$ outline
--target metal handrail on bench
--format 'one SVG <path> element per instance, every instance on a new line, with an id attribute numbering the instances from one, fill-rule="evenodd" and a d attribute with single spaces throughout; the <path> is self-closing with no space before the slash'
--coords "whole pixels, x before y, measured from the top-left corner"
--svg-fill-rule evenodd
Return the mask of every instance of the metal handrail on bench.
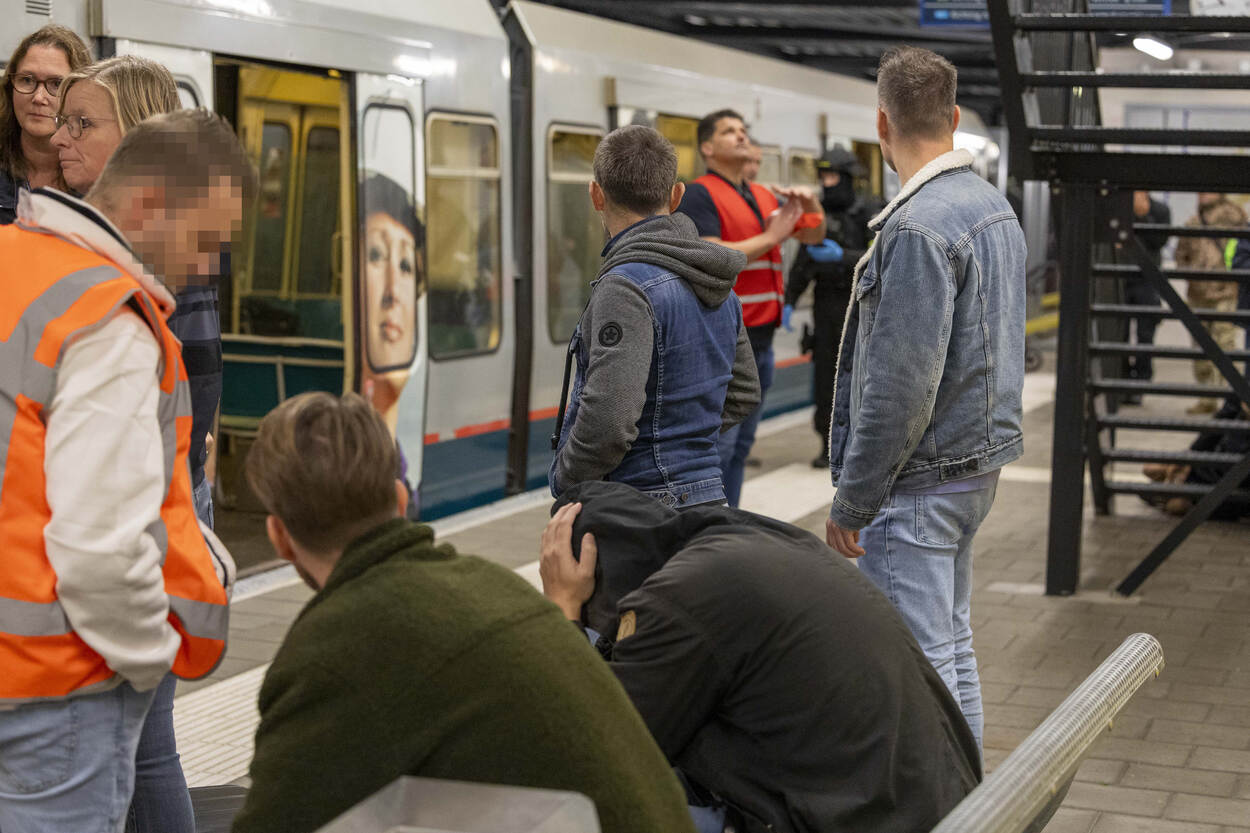
<path id="1" fill-rule="evenodd" d="M 1165 663 L 1160 643 L 1151 634 L 1139 633 L 1130 636 L 975 789 L 935 828 L 931 833 L 1023 833 L 1040 830 L 1061 801 L 1083 757 L 1104 729 L 1109 729 L 1117 715 L 1143 683 L 1161 673 Z"/>

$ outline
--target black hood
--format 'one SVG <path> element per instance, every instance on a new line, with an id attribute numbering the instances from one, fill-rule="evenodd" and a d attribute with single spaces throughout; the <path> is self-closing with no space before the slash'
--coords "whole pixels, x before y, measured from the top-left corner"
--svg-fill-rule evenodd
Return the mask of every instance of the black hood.
<path id="1" fill-rule="evenodd" d="M 574 523 L 572 544 L 575 558 L 580 559 L 580 542 L 587 532 L 595 536 L 598 554 L 595 572 L 595 590 L 583 609 L 583 622 L 611 640 L 617 632 L 620 601 L 638 588 L 680 551 L 695 544 L 695 540 L 713 528 L 766 530 L 769 537 L 764 544 L 793 545 L 794 541 L 811 537 L 801 530 L 777 520 L 721 505 L 710 504 L 698 506 L 679 512 L 629 486 L 607 481 L 588 481 L 576 485 L 565 491 L 552 507 L 551 514 L 566 504 L 581 502 L 583 506 Z M 759 547 L 761 538 L 744 539 L 744 545 Z"/>
<path id="2" fill-rule="evenodd" d="M 739 274 L 746 265 L 745 255 L 732 249 L 700 239 L 693 221 L 684 214 L 677 213 L 654 217 L 623 232 L 606 256 L 598 277 L 608 274 L 615 266 L 627 263 L 645 263 L 662 267 L 685 279 L 701 302 L 707 307 L 716 308 L 728 298 Z"/>

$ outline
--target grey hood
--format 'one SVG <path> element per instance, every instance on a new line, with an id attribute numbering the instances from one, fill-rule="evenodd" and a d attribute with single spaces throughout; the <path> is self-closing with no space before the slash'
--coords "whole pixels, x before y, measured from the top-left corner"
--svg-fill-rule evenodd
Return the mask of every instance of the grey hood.
<path id="1" fill-rule="evenodd" d="M 741 252 L 700 239 L 694 222 L 683 213 L 655 217 L 623 232 L 606 257 L 598 277 L 603 277 L 617 266 L 628 263 L 646 263 L 666 269 L 686 280 L 700 301 L 707 307 L 716 308 L 728 298 L 739 274 L 746 266 L 746 257 Z"/>

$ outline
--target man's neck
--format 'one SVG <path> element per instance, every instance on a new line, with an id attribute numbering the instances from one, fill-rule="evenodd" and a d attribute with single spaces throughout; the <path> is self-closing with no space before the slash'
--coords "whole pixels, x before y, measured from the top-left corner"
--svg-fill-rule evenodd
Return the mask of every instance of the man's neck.
<path id="1" fill-rule="evenodd" d="M 57 150 L 50 144 L 50 138 L 41 139 L 34 137 L 23 131 L 21 135 L 22 151 L 27 164 L 26 177 L 32 188 L 48 186 L 55 184 L 59 170 L 59 158 Z"/>
<path id="2" fill-rule="evenodd" d="M 623 231 L 636 224 L 653 216 L 669 213 L 665 211 L 649 215 L 642 215 L 625 212 L 618 213 L 614 212 L 604 212 L 604 223 L 610 238 L 614 238 Z"/>
<path id="3" fill-rule="evenodd" d="M 904 186 L 926 165 L 942 155 L 954 150 L 952 137 L 934 141 L 918 141 L 896 148 L 894 155 L 896 170 L 900 179 L 900 184 Z"/>
<path id="4" fill-rule="evenodd" d="M 737 187 L 742 188 L 744 184 L 744 180 L 742 174 L 743 164 L 739 164 L 735 166 L 727 166 L 717 161 L 708 159 L 706 163 L 709 171 L 719 175 L 729 181 Z"/>

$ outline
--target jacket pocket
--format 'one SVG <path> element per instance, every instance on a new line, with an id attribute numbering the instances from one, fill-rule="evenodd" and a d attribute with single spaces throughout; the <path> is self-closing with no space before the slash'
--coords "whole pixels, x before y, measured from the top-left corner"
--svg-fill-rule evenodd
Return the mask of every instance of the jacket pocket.
<path id="1" fill-rule="evenodd" d="M 859 312 L 859 334 L 861 338 L 866 338 L 871 332 L 880 298 L 880 287 L 879 274 L 874 264 L 870 262 L 862 272 L 856 285 L 855 294 Z"/>

